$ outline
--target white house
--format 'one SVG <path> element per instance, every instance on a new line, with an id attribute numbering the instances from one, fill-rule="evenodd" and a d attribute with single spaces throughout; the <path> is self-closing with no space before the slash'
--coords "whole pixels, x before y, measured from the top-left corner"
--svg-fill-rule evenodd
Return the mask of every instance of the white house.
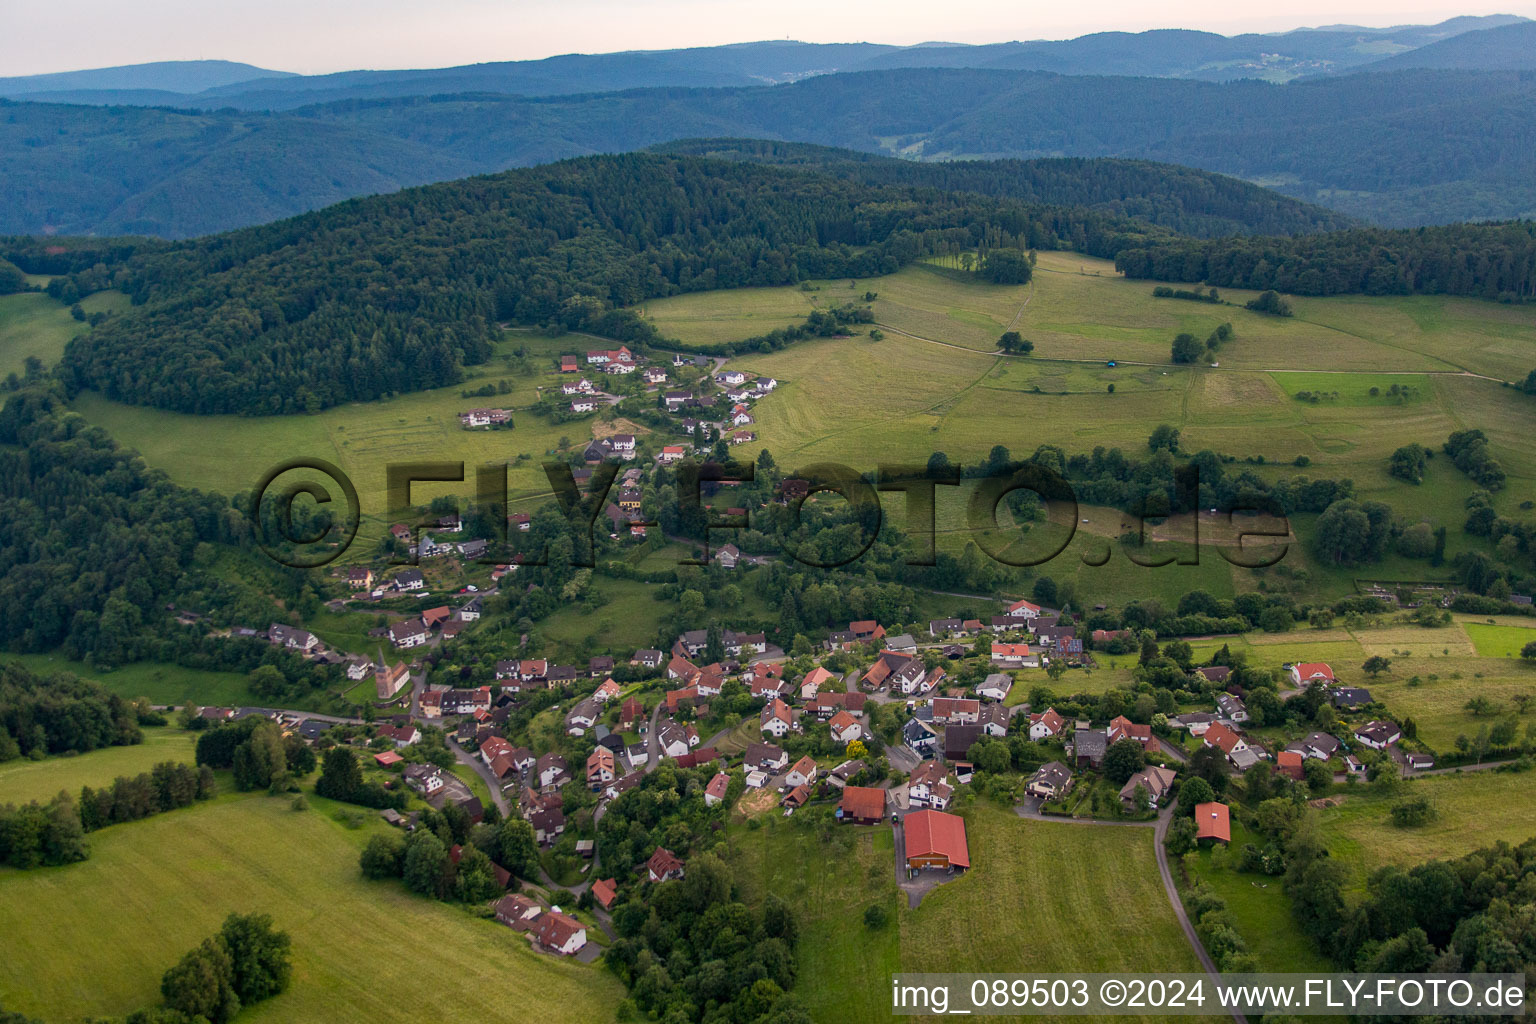
<path id="1" fill-rule="evenodd" d="M 1361 744 L 1376 750 L 1383 750 L 1401 739 L 1401 729 L 1395 724 L 1389 721 L 1373 721 L 1354 730 L 1354 736 Z"/>
<path id="2" fill-rule="evenodd" d="M 983 698 L 999 702 L 1005 700 L 1012 688 L 1013 682 L 1011 677 L 1002 673 L 990 673 L 977 690 L 978 695 Z"/>

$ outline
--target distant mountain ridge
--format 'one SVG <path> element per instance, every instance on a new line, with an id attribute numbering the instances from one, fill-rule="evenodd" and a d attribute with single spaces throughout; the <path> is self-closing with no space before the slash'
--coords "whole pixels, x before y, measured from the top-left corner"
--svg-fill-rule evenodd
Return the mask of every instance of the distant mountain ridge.
<path id="1" fill-rule="evenodd" d="M 100 90 L 131 91 L 182 96 L 260 80 L 298 77 L 289 72 L 269 70 L 243 63 L 221 60 L 198 60 L 194 61 L 170 61 L 14 77 L 0 78 L 0 96 L 14 97 L 64 91 L 85 92 Z"/>
<path id="2" fill-rule="evenodd" d="M 931 162 L 996 158 L 1111 157 L 1175 164 L 1237 177 L 1377 223 L 1398 226 L 1536 215 L 1536 78 L 1524 73 L 1410 70 L 1313 79 L 1280 86 L 1249 80 L 1223 83 L 970 69 L 898 69 L 811 77 L 786 85 L 711 89 L 657 89 L 536 98 L 478 94 L 343 101 L 281 113 L 195 112 L 152 108 L 72 106 L 0 100 L 0 178 L 9 186 L 0 207 L 0 233 L 147 234 L 178 238 L 271 220 L 355 196 L 581 155 L 641 149 L 676 139 L 738 137 L 813 143 Z"/>
<path id="3" fill-rule="evenodd" d="M 1254 77 L 1277 81 L 1340 73 L 1469 32 L 1529 21 L 1512 15 L 1462 16 L 1433 26 L 1399 26 L 1382 29 L 1342 27 L 1232 36 L 1184 29 L 1095 33 L 1067 40 L 1014 41 L 979 45 L 936 43 L 905 47 L 874 43 L 816 44 L 791 41 L 766 41 L 670 50 L 560 55 L 538 60 L 495 62 L 436 69 L 354 70 L 322 75 L 295 75 L 221 61 L 173 62 L 0 80 L 0 97 L 89 104 L 168 105 L 200 109 L 283 110 L 349 99 L 377 99 L 479 92 L 529 96 L 564 95 L 662 87 L 712 88 L 784 83 L 815 75 L 901 68 L 936 67 L 1044 71 L 1073 75 L 1125 75 L 1226 80 Z"/>
<path id="4" fill-rule="evenodd" d="M 1380 71 L 1414 68 L 1478 70 L 1536 70 L 1536 22 L 1527 21 L 1498 27 L 1467 32 L 1368 64 L 1363 70 Z"/>

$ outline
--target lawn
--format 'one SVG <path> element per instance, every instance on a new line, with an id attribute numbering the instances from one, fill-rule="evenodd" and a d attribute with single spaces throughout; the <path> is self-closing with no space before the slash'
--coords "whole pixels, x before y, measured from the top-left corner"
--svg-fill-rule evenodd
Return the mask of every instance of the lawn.
<path id="1" fill-rule="evenodd" d="M 1292 915 L 1290 903 L 1284 892 L 1281 878 L 1255 873 L 1242 873 L 1230 867 L 1218 867 L 1212 864 L 1212 847 L 1207 847 L 1186 857 L 1184 865 L 1192 879 L 1206 882 L 1223 898 L 1251 952 L 1256 955 L 1263 970 L 1277 972 L 1330 971 L 1331 964 L 1300 931 Z M 1237 852 L 1248 842 L 1264 848 L 1266 840 L 1234 822 L 1231 849 Z"/>
<path id="2" fill-rule="evenodd" d="M 87 785 L 97 788 L 109 785 L 119 776 L 135 776 L 164 761 L 193 762 L 195 734 L 173 727 L 145 727 L 143 743 L 130 746 L 113 746 L 78 755 L 50 757 L 40 761 L 14 760 L 0 765 L 0 803 L 46 802 L 62 790 L 68 792 L 77 800 L 80 789 Z"/>
<path id="3" fill-rule="evenodd" d="M 82 662 L 71 661 L 60 654 L 6 654 L 3 659 L 18 661 L 36 673 L 69 672 L 98 683 L 105 688 L 126 698 L 146 697 L 155 704 L 180 706 L 189 702 L 204 706 L 259 706 L 262 702 L 248 690 L 245 673 L 200 670 L 153 662 L 132 663 L 104 673 Z"/>
<path id="4" fill-rule="evenodd" d="M 1480 656 L 1494 658 L 1518 658 L 1526 645 L 1536 640 L 1536 620 L 1530 625 L 1507 625 L 1466 622 L 1462 624 Z"/>
<path id="5" fill-rule="evenodd" d="M 1536 780 L 1531 774 L 1488 770 L 1435 776 L 1411 781 L 1397 794 L 1383 796 L 1366 792 L 1364 788 L 1346 789 L 1342 805 L 1322 810 L 1322 833 L 1332 855 L 1351 870 L 1353 881 L 1360 886 L 1371 871 L 1388 864 L 1411 866 L 1434 858 L 1453 858 L 1501 840 L 1517 844 L 1536 836 L 1536 816 L 1531 809 Z M 1390 823 L 1389 809 L 1400 797 L 1426 795 L 1437 809 L 1437 819 L 1421 827 L 1401 828 Z"/>
<path id="6" fill-rule="evenodd" d="M 92 858 L 65 868 L 0 872 L 0 915 L 7 923 L 7 955 L 0 959 L 0 1001 L 9 1010 L 57 1019 L 124 1014 L 159 1002 L 159 976 L 233 912 L 266 912 L 293 937 L 294 980 L 288 992 L 242 1012 L 242 1024 L 267 1021 L 363 1024 L 384 1020 L 488 1021 L 532 1014 L 541 1020 L 579 1022 L 610 1020 L 624 990 L 607 971 L 532 953 L 522 937 L 495 923 L 411 894 L 397 883 L 367 883 L 358 873 L 357 856 L 368 835 L 387 826 L 377 823 L 351 832 L 331 818 L 324 800 L 305 812 L 291 811 L 288 800 L 244 795 L 105 830 L 91 838 Z"/>

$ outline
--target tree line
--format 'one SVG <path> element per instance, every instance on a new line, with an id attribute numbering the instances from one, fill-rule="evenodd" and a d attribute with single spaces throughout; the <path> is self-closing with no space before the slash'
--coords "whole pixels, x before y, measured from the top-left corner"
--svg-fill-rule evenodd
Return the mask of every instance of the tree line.
<path id="1" fill-rule="evenodd" d="M 1526 302 L 1536 298 L 1536 221 L 1516 221 L 1499 223 L 1459 224 L 1396 230 L 1365 228 L 1290 237 L 1232 237 L 1216 239 L 1161 238 L 1123 249 L 1115 256 L 1116 268 L 1130 278 L 1189 282 L 1309 296 L 1348 294 L 1385 295 L 1438 294 L 1475 297 L 1504 302 Z M 1288 315 L 1288 308 L 1278 296 L 1261 300 L 1260 311 Z"/>

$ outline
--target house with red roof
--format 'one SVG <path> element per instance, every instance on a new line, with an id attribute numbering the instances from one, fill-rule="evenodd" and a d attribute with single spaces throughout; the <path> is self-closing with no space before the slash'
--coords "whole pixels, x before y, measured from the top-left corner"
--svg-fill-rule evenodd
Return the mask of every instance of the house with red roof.
<path id="1" fill-rule="evenodd" d="M 807 700 L 815 696 L 821 688 L 833 684 L 837 678 L 825 668 L 818 666 L 811 671 L 801 680 L 800 689 L 801 698 Z"/>
<path id="2" fill-rule="evenodd" d="M 541 915 L 534 925 L 532 932 L 539 945 L 546 949 L 561 955 L 575 955 L 587 942 L 585 927 L 577 920 L 557 910 L 552 910 Z"/>
<path id="3" fill-rule="evenodd" d="M 794 722 L 794 716 L 788 705 L 782 700 L 776 697 L 770 700 L 763 710 L 760 717 L 760 732 L 780 739 L 789 732 Z"/>
<path id="4" fill-rule="evenodd" d="M 1012 603 L 1005 610 L 1005 615 L 1010 618 L 1022 620 L 1028 620 L 1038 618 L 1042 611 L 1041 607 L 1026 600 L 1020 600 Z"/>
<path id="5" fill-rule="evenodd" d="M 601 879 L 594 882 L 591 888 L 595 901 L 606 910 L 610 910 L 616 897 L 616 879 Z"/>
<path id="6" fill-rule="evenodd" d="M 1030 714 L 1029 736 L 1031 740 L 1039 741 L 1054 737 L 1060 734 L 1065 724 L 1064 719 L 1052 708 L 1047 708 L 1044 712 Z"/>
<path id="7" fill-rule="evenodd" d="M 1039 654 L 1031 650 L 1029 644 L 1017 643 L 992 643 L 990 661 L 995 666 L 1006 668 L 1039 668 L 1041 663 Z"/>
<path id="8" fill-rule="evenodd" d="M 1306 687 L 1316 683 L 1332 686 L 1337 681 L 1330 666 L 1326 663 L 1299 663 L 1292 666 L 1290 673 L 1293 683 L 1299 687 Z"/>
<path id="9" fill-rule="evenodd" d="M 928 869 L 951 871 L 968 869 L 970 864 L 964 820 L 957 815 L 935 810 L 922 810 L 905 815 L 902 824 L 905 842 L 906 866 L 910 872 Z"/>
<path id="10" fill-rule="evenodd" d="M 647 861 L 647 876 L 651 882 L 656 883 L 683 878 L 685 873 L 684 864 L 669 850 L 659 846 Z"/>
<path id="11" fill-rule="evenodd" d="M 722 771 L 712 777 L 705 790 L 704 799 L 707 806 L 712 806 L 719 803 L 725 799 L 728 791 L 730 778 L 726 772 Z"/>
<path id="12" fill-rule="evenodd" d="M 867 825 L 878 824 L 884 817 L 886 801 L 886 792 L 879 788 L 855 786 L 845 786 L 836 816 L 843 823 Z"/>
<path id="13" fill-rule="evenodd" d="M 1197 804 L 1195 808 L 1195 819 L 1197 826 L 1197 841 L 1208 839 L 1230 844 L 1231 838 L 1229 807 L 1222 803 L 1212 802 Z"/>
<path id="14" fill-rule="evenodd" d="M 846 710 L 839 710 L 831 718 L 829 722 L 832 738 L 837 742 L 846 744 L 863 738 L 864 730 L 862 725 L 857 718 Z"/>
<path id="15" fill-rule="evenodd" d="M 1117 717 L 1110 722 L 1108 732 L 1108 741 L 1112 744 L 1122 739 L 1132 739 L 1139 743 L 1145 750 L 1155 747 L 1155 742 L 1150 725 L 1133 723 L 1123 715 Z"/>

